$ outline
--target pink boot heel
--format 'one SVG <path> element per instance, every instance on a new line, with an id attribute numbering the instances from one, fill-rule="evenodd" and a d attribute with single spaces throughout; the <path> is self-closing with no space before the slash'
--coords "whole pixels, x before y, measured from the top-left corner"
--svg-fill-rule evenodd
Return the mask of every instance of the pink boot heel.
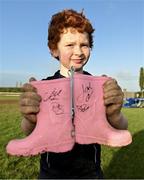
<path id="1" fill-rule="evenodd" d="M 51 80 L 47 81 L 38 81 L 32 82 L 32 85 L 36 87 L 38 90 L 38 94 L 40 94 L 42 98 L 42 101 L 40 107 L 40 111 L 37 116 L 38 120 L 36 126 L 34 130 L 30 135 L 23 139 L 19 140 L 11 140 L 8 144 L 6 148 L 8 154 L 21 156 L 19 155 L 25 156 L 36 155 L 40 153 L 47 152 L 65 152 L 71 150 L 73 147 L 75 140 L 71 135 L 71 131 L 73 130 L 73 127 L 71 119 L 70 100 L 70 82 L 69 78 L 64 78 L 66 79 Z"/>
<path id="2" fill-rule="evenodd" d="M 97 77 L 85 75 L 75 75 L 74 82 L 74 94 L 75 114 L 75 118 L 74 120 L 75 124 L 76 142 L 80 144 L 86 144 L 97 143 L 111 146 L 116 147 L 125 146 L 131 143 L 132 139 L 130 132 L 127 130 L 118 130 L 112 127 L 108 122 L 106 118 L 105 112 L 105 108 L 103 100 L 103 87 L 102 87 L 105 81 L 108 80 L 108 77 Z"/>

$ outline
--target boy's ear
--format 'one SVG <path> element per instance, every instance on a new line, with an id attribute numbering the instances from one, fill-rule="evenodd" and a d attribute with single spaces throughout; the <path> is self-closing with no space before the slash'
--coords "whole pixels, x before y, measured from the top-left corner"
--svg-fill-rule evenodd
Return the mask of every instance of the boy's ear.
<path id="1" fill-rule="evenodd" d="M 59 50 L 51 50 L 51 52 L 52 56 L 56 58 L 57 57 L 59 56 L 58 51 Z"/>

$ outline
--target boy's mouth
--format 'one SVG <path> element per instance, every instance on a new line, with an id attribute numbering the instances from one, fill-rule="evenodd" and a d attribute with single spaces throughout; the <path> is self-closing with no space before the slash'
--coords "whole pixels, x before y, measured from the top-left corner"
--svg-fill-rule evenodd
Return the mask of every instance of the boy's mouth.
<path id="1" fill-rule="evenodd" d="M 83 60 L 81 59 L 75 59 L 72 61 L 76 64 L 82 64 L 83 62 Z"/>

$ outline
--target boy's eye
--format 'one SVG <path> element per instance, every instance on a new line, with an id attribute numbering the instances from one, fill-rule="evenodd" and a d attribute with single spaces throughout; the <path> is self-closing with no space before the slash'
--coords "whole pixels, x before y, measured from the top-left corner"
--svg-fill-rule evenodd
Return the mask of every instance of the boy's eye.
<path id="1" fill-rule="evenodd" d="M 66 45 L 70 47 L 74 45 L 72 44 L 68 44 L 69 45 Z"/>
<path id="2" fill-rule="evenodd" d="M 89 47 L 89 44 L 82 44 L 82 47 Z"/>

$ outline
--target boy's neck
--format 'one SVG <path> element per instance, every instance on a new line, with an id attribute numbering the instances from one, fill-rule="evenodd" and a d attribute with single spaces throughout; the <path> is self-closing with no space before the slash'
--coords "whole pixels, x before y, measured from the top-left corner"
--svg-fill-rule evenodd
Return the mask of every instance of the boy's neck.
<path id="1" fill-rule="evenodd" d="M 61 64 L 60 67 L 60 74 L 65 77 L 69 77 L 69 72 L 68 74 L 69 70 L 70 69 L 68 69 Z M 79 70 L 81 71 L 76 71 L 76 73 L 81 73 L 82 75 L 83 71 L 84 70 Z"/>

